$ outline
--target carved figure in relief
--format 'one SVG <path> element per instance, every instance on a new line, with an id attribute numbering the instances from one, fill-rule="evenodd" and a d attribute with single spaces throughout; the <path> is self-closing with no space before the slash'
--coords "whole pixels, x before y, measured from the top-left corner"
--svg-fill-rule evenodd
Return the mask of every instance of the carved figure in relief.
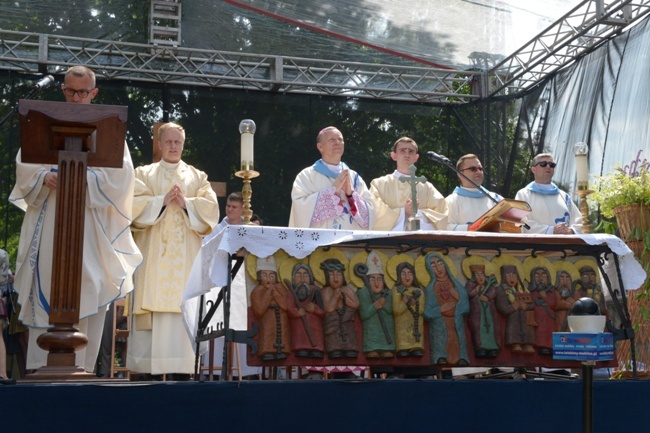
<path id="1" fill-rule="evenodd" d="M 468 314 L 470 309 L 468 294 L 462 284 L 452 275 L 447 263 L 441 254 L 433 253 L 426 256 L 425 263 L 431 277 L 431 281 L 426 288 L 426 301 L 424 314 L 426 319 L 430 322 L 429 332 L 430 338 L 431 361 L 436 364 L 468 365 L 468 355 L 465 335 L 464 316 Z"/>
<path id="2" fill-rule="evenodd" d="M 251 293 L 251 305 L 253 313 L 259 324 L 258 341 L 258 353 L 263 361 L 279 360 L 285 359 L 290 351 L 290 329 L 289 318 L 287 314 L 287 290 L 278 282 L 276 262 L 273 255 L 265 258 L 257 258 L 257 279 L 260 284 L 255 287 Z"/>
<path id="3" fill-rule="evenodd" d="M 503 265 L 501 268 L 501 283 L 497 291 L 496 306 L 498 312 L 505 317 L 506 321 L 505 336 L 505 343 L 509 350 L 514 353 L 535 354 L 535 329 L 537 325 L 535 321 L 534 312 L 534 303 L 530 293 L 522 284 L 517 266 L 513 265 Z"/>
<path id="4" fill-rule="evenodd" d="M 325 275 L 325 284 L 321 291 L 322 292 L 325 314 L 324 327 L 325 349 L 330 359 L 349 358 L 356 358 L 358 354 L 358 338 L 355 327 L 355 316 L 360 304 L 355 291 L 347 285 L 344 273 L 345 267 L 339 259 L 331 258 L 322 262 L 321 267 Z"/>
<path id="5" fill-rule="evenodd" d="M 357 264 L 354 268 L 354 272 L 363 279 L 365 285 L 356 292 L 359 299 L 359 314 L 363 323 L 362 342 L 362 349 L 367 358 L 392 358 L 396 347 L 393 312 L 393 303 L 391 291 L 385 285 L 383 264 L 377 252 L 373 251 L 369 254 L 365 264 Z"/>
<path id="6" fill-rule="evenodd" d="M 465 288 L 469 298 L 470 310 L 467 321 L 472 339 L 475 358 L 488 358 L 497 356 L 501 347 L 499 340 L 500 333 L 498 329 L 497 313 L 496 308 L 495 301 L 497 294 L 497 284 L 494 275 L 486 275 L 486 269 L 485 265 L 476 264 L 468 266 L 471 273 L 471 279 L 467 281 Z"/>
<path id="7" fill-rule="evenodd" d="M 555 311 L 557 299 L 555 293 L 551 280 L 551 274 L 548 267 L 538 266 L 531 269 L 529 290 L 534 303 L 535 322 L 537 323 L 535 341 L 539 353 L 543 355 L 552 355 L 552 334 L 555 330 L 556 322 Z"/>
<path id="8" fill-rule="evenodd" d="M 398 264 L 396 270 L 397 279 L 396 284 L 392 290 L 393 304 L 393 312 L 395 323 L 395 330 L 397 357 L 421 357 L 424 353 L 424 320 L 423 316 L 425 299 L 424 289 L 417 280 L 414 264 L 403 262 Z"/>
<path id="9" fill-rule="evenodd" d="M 570 272 L 566 270 L 561 270 L 557 273 L 555 293 L 556 297 L 555 322 L 555 328 L 556 332 L 569 332 L 567 317 L 570 310 L 575 302 L 574 291 L 572 280 Z"/>
<path id="10" fill-rule="evenodd" d="M 579 271 L 580 279 L 574 282 L 574 298 L 577 300 L 583 297 L 588 297 L 594 299 L 598 304 L 602 312 L 606 311 L 601 285 L 599 282 L 598 273 L 596 269 L 596 264 L 587 260 L 581 260 L 575 264 Z"/>
<path id="11" fill-rule="evenodd" d="M 305 358 L 323 358 L 324 350 L 323 321 L 325 314 L 322 296 L 319 288 L 315 285 L 313 273 L 308 264 L 298 263 L 293 266 L 292 273 L 292 280 L 285 283 L 290 287 L 290 291 L 287 295 L 287 312 L 291 322 L 291 345 L 296 357 Z"/>

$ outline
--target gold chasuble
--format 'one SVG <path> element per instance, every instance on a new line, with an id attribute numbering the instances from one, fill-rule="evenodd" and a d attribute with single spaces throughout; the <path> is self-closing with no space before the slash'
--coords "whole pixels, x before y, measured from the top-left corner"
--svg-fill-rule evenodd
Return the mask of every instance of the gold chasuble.
<path id="1" fill-rule="evenodd" d="M 216 196 L 205 173 L 183 162 L 171 163 L 162 161 L 135 169 L 136 179 L 132 226 L 134 238 L 145 260 L 135 274 L 135 286 L 131 307 L 135 318 L 129 338 L 129 350 L 127 356 L 127 368 L 137 372 L 154 374 L 169 373 L 191 373 L 193 369 L 193 346 L 184 328 L 180 306 L 187 279 L 196 256 L 202 245 L 202 237 L 210 233 L 219 220 L 219 209 Z M 164 197 L 177 183 L 184 193 L 186 210 L 173 201 L 164 207 Z"/>
<path id="2" fill-rule="evenodd" d="M 373 230 L 404 230 L 406 222 L 403 210 L 406 201 L 411 198 L 411 186 L 407 183 L 399 181 L 399 171 L 373 180 L 370 190 L 376 205 L 377 215 L 377 220 Z M 423 229 L 432 229 L 445 230 L 447 222 L 447 204 L 444 198 L 430 182 L 417 184 L 418 208 L 418 213 L 422 218 Z"/>
<path id="3" fill-rule="evenodd" d="M 216 195 L 212 189 L 205 173 L 181 161 L 176 164 L 162 162 L 136 168 L 136 181 L 133 212 L 133 222 L 134 238 L 144 256 L 144 262 L 135 275 L 135 294 L 134 311 L 135 315 L 153 312 L 168 312 L 181 313 L 180 306 L 186 282 L 194 260 L 202 244 L 202 237 L 210 233 L 213 227 L 218 224 L 219 212 Z M 184 191 L 187 209 L 185 210 L 176 205 L 163 206 L 164 196 L 175 184 L 179 184 Z"/>

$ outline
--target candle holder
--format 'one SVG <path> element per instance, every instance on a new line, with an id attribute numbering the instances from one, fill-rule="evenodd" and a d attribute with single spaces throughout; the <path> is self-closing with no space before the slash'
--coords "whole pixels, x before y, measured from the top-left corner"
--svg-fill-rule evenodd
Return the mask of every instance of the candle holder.
<path id="1" fill-rule="evenodd" d="M 589 209 L 587 201 L 587 196 L 595 191 L 587 189 L 579 189 L 573 193 L 578 195 L 580 199 L 579 208 L 582 218 L 583 223 L 582 228 L 582 232 L 586 234 L 592 233 L 592 230 L 589 219 Z"/>
<path id="2" fill-rule="evenodd" d="M 254 170 L 242 170 L 235 173 L 237 177 L 243 178 L 243 182 L 244 184 L 242 190 L 243 204 L 243 208 L 242 215 L 244 219 L 244 223 L 242 224 L 248 225 L 255 224 L 250 221 L 253 214 L 251 207 L 251 200 L 252 194 L 251 179 L 259 176 L 261 174 Z"/>
<path id="3" fill-rule="evenodd" d="M 243 205 L 242 215 L 244 219 L 244 224 L 248 225 L 253 224 L 250 220 L 253 214 L 251 207 L 251 200 L 252 194 L 251 179 L 259 176 L 261 174 L 254 170 L 254 152 L 253 137 L 256 130 L 256 126 L 253 120 L 245 119 L 240 122 L 239 129 L 241 136 L 241 159 L 240 170 L 235 173 L 236 176 L 244 179 L 244 184 L 242 189 Z"/>

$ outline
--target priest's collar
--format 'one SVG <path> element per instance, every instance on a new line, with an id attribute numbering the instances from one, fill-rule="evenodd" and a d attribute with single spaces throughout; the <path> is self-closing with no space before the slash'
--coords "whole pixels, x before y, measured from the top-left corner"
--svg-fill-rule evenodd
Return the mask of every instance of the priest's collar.
<path id="1" fill-rule="evenodd" d="M 556 195 L 560 193 L 559 188 L 553 183 L 547 184 L 543 184 L 532 181 L 534 182 L 529 183 L 526 188 L 534 192 L 547 195 Z"/>
<path id="2" fill-rule="evenodd" d="M 345 163 L 341 162 L 337 165 L 333 165 L 325 162 L 321 159 L 314 163 L 313 168 L 318 172 L 328 177 L 332 178 L 336 178 L 340 174 L 343 169 L 350 169 Z"/>
<path id="3" fill-rule="evenodd" d="M 160 165 L 165 168 L 168 169 L 176 169 L 182 161 L 183 160 L 179 160 L 179 161 L 175 163 L 171 163 L 161 159 L 160 161 Z"/>
<path id="4" fill-rule="evenodd" d="M 488 196 L 492 197 L 498 201 L 502 200 L 502 198 L 499 194 L 490 192 L 484 187 L 480 184 L 480 189 L 474 188 L 469 188 L 461 186 L 455 186 L 454 193 L 461 196 L 473 198 L 482 198 Z"/>
<path id="5" fill-rule="evenodd" d="M 475 188 L 468 188 L 460 186 L 456 186 L 454 190 L 454 193 L 461 196 L 473 198 L 480 198 L 485 197 L 485 194 L 480 191 L 479 189 Z"/>

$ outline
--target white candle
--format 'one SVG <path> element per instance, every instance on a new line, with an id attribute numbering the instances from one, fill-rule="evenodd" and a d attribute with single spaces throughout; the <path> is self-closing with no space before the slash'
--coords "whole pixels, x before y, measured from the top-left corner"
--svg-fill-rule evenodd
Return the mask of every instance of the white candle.
<path id="1" fill-rule="evenodd" d="M 254 145 L 253 134 L 249 133 L 242 133 L 241 136 L 241 170 L 253 170 L 254 164 Z"/>
<path id="2" fill-rule="evenodd" d="M 255 124 L 251 119 L 246 119 L 241 121 L 239 128 L 241 135 L 241 171 L 250 170 L 254 170 L 254 141 L 253 139 L 256 128 Z"/>
<path id="3" fill-rule="evenodd" d="M 588 187 L 589 176 L 588 169 L 588 147 L 586 143 L 581 142 L 574 145 L 574 149 L 576 158 L 576 178 L 578 189 L 587 189 Z"/>

